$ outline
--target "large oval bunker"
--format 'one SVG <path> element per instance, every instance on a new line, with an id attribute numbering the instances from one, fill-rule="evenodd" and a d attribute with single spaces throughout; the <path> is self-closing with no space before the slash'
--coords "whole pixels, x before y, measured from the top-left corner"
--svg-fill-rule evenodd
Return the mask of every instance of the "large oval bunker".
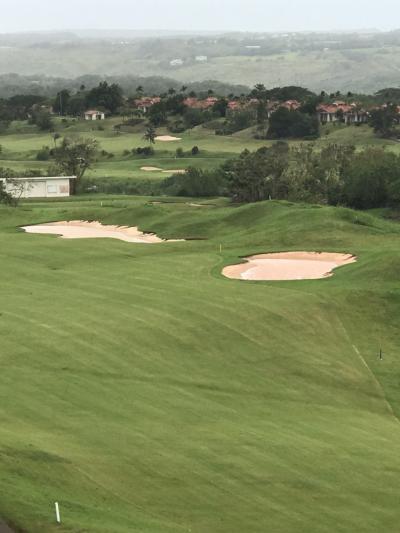
<path id="1" fill-rule="evenodd" d="M 225 267 L 222 272 L 224 276 L 232 279 L 262 281 L 299 280 L 316 279 L 322 279 L 333 275 L 333 270 L 339 267 L 356 262 L 357 258 L 354 255 L 341 253 L 311 252 L 300 251 L 302 252 L 281 252 L 255 255 L 244 258 L 246 262 Z"/>

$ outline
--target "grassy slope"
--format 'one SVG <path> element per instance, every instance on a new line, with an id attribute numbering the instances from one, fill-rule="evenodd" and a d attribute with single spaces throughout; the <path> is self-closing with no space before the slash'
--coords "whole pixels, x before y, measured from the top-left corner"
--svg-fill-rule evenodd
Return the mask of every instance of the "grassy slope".
<path id="1" fill-rule="evenodd" d="M 399 225 L 343 209 L 306 207 L 272 202 L 241 207 L 193 208 L 186 204 L 148 205 L 145 199 L 107 199 L 100 209 L 99 199 L 29 203 L 16 210 L 0 208 L 0 258 L 2 269 L 0 324 L 1 347 L 0 514 L 32 533 L 57 531 L 230 533 L 237 532 L 311 533 L 398 532 L 398 497 L 399 454 L 400 414 L 398 333 L 400 236 Z M 359 255 L 358 263 L 341 269 L 330 279 L 305 282 L 251 283 L 228 280 L 220 276 L 221 267 L 241 255 L 265 251 L 292 249 L 347 251 Z M 19 233 L 16 226 L 50 220 L 78 218 L 97 219 L 110 223 L 136 224 L 169 237 L 205 237 L 209 240 L 157 245 L 135 245 L 109 240 L 71 241 Z M 53 501 L 61 503 L 63 526 L 53 526 Z M 386 358 L 381 363 L 375 357 L 382 338 Z"/>

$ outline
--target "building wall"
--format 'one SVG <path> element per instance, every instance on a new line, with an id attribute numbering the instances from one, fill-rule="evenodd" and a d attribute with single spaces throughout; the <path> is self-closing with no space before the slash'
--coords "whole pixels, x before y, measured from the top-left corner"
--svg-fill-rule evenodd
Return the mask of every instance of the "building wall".
<path id="1" fill-rule="evenodd" d="M 24 189 L 21 198 L 49 198 L 66 197 L 70 196 L 70 180 L 67 176 L 65 179 L 59 179 L 43 178 L 43 180 L 30 180 L 21 178 L 24 182 Z M 12 184 L 7 184 L 6 188 L 9 193 L 13 194 L 13 188 Z"/>
<path id="2" fill-rule="evenodd" d="M 105 120 L 105 114 L 101 113 L 96 114 L 90 115 L 85 114 L 85 120 L 90 120 L 94 121 L 99 120 Z"/>

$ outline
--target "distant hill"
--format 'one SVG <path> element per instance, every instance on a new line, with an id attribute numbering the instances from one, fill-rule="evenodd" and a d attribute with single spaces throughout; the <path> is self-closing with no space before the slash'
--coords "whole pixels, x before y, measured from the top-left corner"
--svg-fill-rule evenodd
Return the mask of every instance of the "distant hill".
<path id="1" fill-rule="evenodd" d="M 110 83 L 118 83 L 122 88 L 125 94 L 129 96 L 134 94 L 138 86 L 142 86 L 145 94 L 161 94 L 166 92 L 171 88 L 181 90 L 182 82 L 175 79 L 158 76 L 143 77 L 133 76 L 109 76 L 87 75 L 72 79 L 59 77 L 38 75 L 32 76 L 25 76 L 17 74 L 1 74 L 0 79 L 0 97 L 7 98 L 19 94 L 33 94 L 54 97 L 61 89 L 78 90 L 83 84 L 87 90 L 95 87 L 102 81 L 106 80 Z M 247 94 L 250 90 L 249 86 L 226 83 L 214 80 L 206 80 L 186 84 L 187 92 L 194 91 L 200 95 L 211 90 L 216 94 L 222 96 Z"/>
<path id="2" fill-rule="evenodd" d="M 384 32 L 368 31 L 353 33 L 316 33 L 264 34 L 244 33 L 216 34 L 200 33 L 190 35 L 183 32 L 127 31 L 81 31 L 77 32 L 9 34 L 0 34 L 0 74 L 14 73 L 41 79 L 44 75 L 69 79 L 84 76 L 162 77 L 176 80 L 180 83 L 186 83 L 210 80 L 222 80 L 226 83 L 250 86 L 259 82 L 269 87 L 295 84 L 308 87 L 313 90 L 372 92 L 384 86 L 400 86 L 400 31 Z"/>

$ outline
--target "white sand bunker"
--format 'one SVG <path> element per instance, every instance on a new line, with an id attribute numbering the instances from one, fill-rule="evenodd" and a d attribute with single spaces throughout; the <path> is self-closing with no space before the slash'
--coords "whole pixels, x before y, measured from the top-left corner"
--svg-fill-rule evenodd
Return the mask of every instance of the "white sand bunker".
<path id="1" fill-rule="evenodd" d="M 166 142 L 179 141 L 182 139 L 180 138 L 168 135 L 161 135 L 163 136 L 158 136 L 154 139 L 157 141 Z"/>
<path id="2" fill-rule="evenodd" d="M 133 227 L 109 225 L 103 225 L 99 222 L 77 221 L 71 221 L 67 222 L 58 222 L 22 227 L 25 231 L 29 233 L 58 235 L 62 238 L 67 239 L 96 238 L 112 238 L 121 240 L 127 242 L 152 244 L 166 242 L 177 242 L 181 240 L 166 240 L 162 239 L 153 233 L 143 233 L 137 227 Z"/>
<path id="3" fill-rule="evenodd" d="M 162 170 L 162 173 L 175 174 L 185 174 L 186 172 L 186 170 L 184 169 L 173 169 L 169 170 Z"/>
<path id="4" fill-rule="evenodd" d="M 262 254 L 248 257 L 245 263 L 225 267 L 222 272 L 224 276 L 232 279 L 251 280 L 267 280 L 271 281 L 288 280 L 320 279 L 332 276 L 335 268 L 355 262 L 357 258 L 351 254 L 331 253 L 305 252 L 282 252 L 278 253 Z"/>
<path id="5" fill-rule="evenodd" d="M 148 172 L 161 171 L 162 171 L 162 169 L 157 167 L 149 166 L 144 166 L 140 168 L 140 170 Z"/>
<path id="6" fill-rule="evenodd" d="M 157 172 L 155 171 L 161 172 L 165 174 L 185 174 L 187 170 L 183 169 L 178 169 L 164 170 L 158 167 L 149 166 L 145 166 L 140 168 L 140 170 L 147 172 Z"/>

